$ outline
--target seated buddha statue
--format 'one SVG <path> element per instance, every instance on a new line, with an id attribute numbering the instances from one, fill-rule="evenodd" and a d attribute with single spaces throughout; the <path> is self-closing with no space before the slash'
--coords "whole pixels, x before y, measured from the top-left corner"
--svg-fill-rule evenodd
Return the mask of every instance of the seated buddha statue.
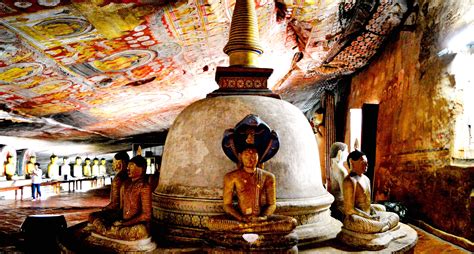
<path id="1" fill-rule="evenodd" d="M 99 168 L 99 175 L 103 176 L 107 175 L 106 159 L 105 158 L 101 158 Z"/>
<path id="2" fill-rule="evenodd" d="M 258 158 L 258 154 L 256 148 L 247 148 L 240 154 L 241 166 L 237 169 L 228 173 L 224 176 L 223 207 L 227 218 L 210 218 L 208 224 L 209 229 L 215 231 L 250 232 L 254 233 L 265 232 L 290 232 L 295 228 L 297 223 L 295 219 L 290 217 L 279 215 L 273 215 L 276 208 L 276 195 L 275 176 L 270 172 L 257 168 Z M 234 198 L 234 193 L 237 200 L 237 207 L 233 206 Z"/>
<path id="3" fill-rule="evenodd" d="M 94 176 L 99 176 L 99 160 L 98 158 L 94 158 L 92 163 L 91 170 L 91 175 Z"/>
<path id="4" fill-rule="evenodd" d="M 348 155 L 347 161 L 351 171 L 344 179 L 343 184 L 344 206 L 344 220 L 343 222 L 344 228 L 357 232 L 366 233 L 377 233 L 384 232 L 396 226 L 399 222 L 399 218 L 397 214 L 389 212 L 385 212 L 385 208 L 381 205 L 371 204 L 371 196 L 370 181 L 368 177 L 364 175 L 368 167 L 368 162 L 365 154 L 357 150 L 355 150 Z"/>
<path id="5" fill-rule="evenodd" d="M 50 161 L 48 165 L 47 166 L 47 177 L 55 180 L 59 178 L 59 165 L 56 164 L 58 157 L 54 154 L 50 156 Z"/>
<path id="6" fill-rule="evenodd" d="M 83 166 L 82 172 L 84 177 L 91 177 L 92 175 L 91 162 L 90 158 L 86 158 L 85 160 L 85 164 Z"/>
<path id="7" fill-rule="evenodd" d="M 26 165 L 26 178 L 29 179 L 30 179 L 33 172 L 35 170 L 36 156 L 30 156 L 29 160 Z"/>
<path id="8" fill-rule="evenodd" d="M 119 240 L 132 241 L 148 238 L 150 237 L 149 228 L 152 214 L 151 195 L 151 189 L 145 178 L 146 160 L 141 156 L 135 156 L 128 164 L 128 179 L 124 181 L 120 189 L 120 199 L 118 207 L 110 207 L 99 212 L 93 213 L 89 216 L 89 229 L 94 233 L 110 238 Z"/>
<path id="9" fill-rule="evenodd" d="M 5 167 L 5 171 L 6 179 L 9 180 L 13 180 L 14 177 L 16 172 L 16 164 L 15 164 L 13 156 L 9 155 L 8 154 L 6 162 L 4 166 Z"/>
<path id="10" fill-rule="evenodd" d="M 330 175 L 330 185 L 329 189 L 330 193 L 334 196 L 335 200 L 331 209 L 333 217 L 337 218 L 341 220 L 343 219 L 344 200 L 343 195 L 343 184 L 344 178 L 348 175 L 348 171 L 344 164 L 346 162 L 348 154 L 348 149 L 347 145 L 341 142 L 335 142 L 330 149 L 331 166 Z"/>
<path id="11" fill-rule="evenodd" d="M 76 178 L 81 178 L 83 177 L 82 158 L 78 156 L 78 157 L 75 158 L 75 161 L 72 168 L 73 177 Z"/>

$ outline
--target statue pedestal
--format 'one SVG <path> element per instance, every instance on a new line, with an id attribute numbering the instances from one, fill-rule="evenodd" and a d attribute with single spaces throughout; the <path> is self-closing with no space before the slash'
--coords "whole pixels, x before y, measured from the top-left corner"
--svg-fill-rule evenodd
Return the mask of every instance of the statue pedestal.
<path id="1" fill-rule="evenodd" d="M 386 232 L 373 234 L 369 234 L 356 232 L 348 230 L 343 227 L 341 231 L 337 237 L 339 241 L 349 246 L 354 247 L 358 249 L 365 250 L 373 250 L 373 251 L 386 249 L 392 241 L 402 242 L 406 242 L 406 246 L 414 246 L 417 241 L 417 234 L 415 230 L 408 226 L 400 222 L 396 227 Z"/>
<path id="2" fill-rule="evenodd" d="M 206 252 L 215 254 L 222 253 L 295 253 L 299 253 L 296 245 L 298 241 L 298 235 L 293 231 L 289 233 L 236 233 L 224 231 L 219 232 L 215 231 L 213 232 L 209 232 L 207 236 L 206 242 L 210 247 Z"/>
<path id="3" fill-rule="evenodd" d="M 62 253 L 122 253 L 126 252 L 141 253 L 149 253 L 156 249 L 157 245 L 153 241 L 151 237 L 133 241 L 127 241 L 114 239 L 99 235 L 90 231 L 86 228 L 89 223 L 84 222 L 67 229 L 65 233 L 58 238 L 59 246 Z"/>

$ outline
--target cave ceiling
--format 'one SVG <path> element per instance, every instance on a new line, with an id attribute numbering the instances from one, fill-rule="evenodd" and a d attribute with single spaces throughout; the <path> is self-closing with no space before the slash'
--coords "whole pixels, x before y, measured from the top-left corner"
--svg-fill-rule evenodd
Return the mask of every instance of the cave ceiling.
<path id="1" fill-rule="evenodd" d="M 186 1 L 146 0 L 1 0 L 0 5 L 0 135 L 53 140 L 115 142 L 167 130 L 183 108 L 218 88 L 214 79 L 216 66 L 228 66 L 228 58 L 222 50 L 228 39 L 234 0 L 190 0 Z M 381 50 L 384 42 L 403 22 L 411 8 L 412 2 L 387 0 L 373 1 L 257 0 L 256 4 L 261 42 L 265 50 L 259 61 L 259 67 L 273 68 L 274 72 L 269 81 L 269 88 L 304 111 L 308 111 L 314 104 L 320 90 L 334 88 L 339 78 L 352 73 L 365 66 L 376 53 Z"/>

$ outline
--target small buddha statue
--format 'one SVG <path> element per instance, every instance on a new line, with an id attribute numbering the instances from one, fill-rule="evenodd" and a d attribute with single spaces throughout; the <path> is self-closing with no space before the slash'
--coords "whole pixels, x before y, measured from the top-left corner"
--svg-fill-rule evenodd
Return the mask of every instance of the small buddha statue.
<path id="1" fill-rule="evenodd" d="M 83 176 L 86 177 L 91 177 L 92 175 L 91 162 L 90 158 L 86 158 L 85 160 L 85 164 L 83 166 L 82 173 L 83 171 Z"/>
<path id="2" fill-rule="evenodd" d="M 47 177 L 51 179 L 56 180 L 59 178 L 59 165 L 56 164 L 57 162 L 58 157 L 54 154 L 50 156 L 50 161 L 48 165 L 47 166 Z"/>
<path id="3" fill-rule="evenodd" d="M 343 184 L 344 178 L 348 175 L 348 171 L 344 164 L 345 164 L 348 154 L 348 149 L 347 145 L 341 142 L 335 142 L 330 149 L 331 166 L 330 177 L 330 193 L 334 196 L 335 200 L 333 204 L 332 216 L 341 220 L 343 219 L 344 198 L 343 195 Z"/>
<path id="4" fill-rule="evenodd" d="M 95 177 L 95 176 L 99 176 L 99 162 L 98 158 L 94 158 L 93 161 L 91 168 L 91 175 Z"/>
<path id="5" fill-rule="evenodd" d="M 62 179 L 67 180 L 70 174 L 70 168 L 69 161 L 68 157 L 63 157 L 62 160 L 60 168 L 60 175 Z"/>
<path id="6" fill-rule="evenodd" d="M 298 222 L 292 217 L 274 214 L 276 207 L 276 176 L 258 166 L 275 155 L 279 146 L 277 133 L 273 131 L 256 115 L 248 115 L 233 129 L 226 130 L 222 144 L 224 151 L 229 158 L 238 160 L 237 169 L 225 174 L 223 182 L 223 209 L 226 215 L 209 218 L 207 226 L 211 232 L 217 231 L 210 236 L 210 241 L 218 245 L 226 245 L 230 242 L 235 247 L 246 248 L 248 243 L 242 240 L 242 234 L 250 233 L 259 236 L 258 241 L 253 243 L 251 248 L 260 249 L 266 249 L 271 248 L 288 250 L 294 247 L 296 239 L 292 233 Z M 283 243 L 278 247 L 275 242 Z M 241 152 L 235 154 L 236 150 Z"/>
<path id="7" fill-rule="evenodd" d="M 102 211 L 91 214 L 89 218 L 90 227 L 89 228 L 92 232 L 106 237 L 119 240 L 132 241 L 148 238 L 150 237 L 149 228 L 152 214 L 151 195 L 151 189 L 145 178 L 146 161 L 142 156 L 138 155 L 131 159 L 128 165 L 128 179 L 124 181 L 120 189 L 120 197 L 119 206 L 112 209 L 106 209 Z"/>
<path id="8" fill-rule="evenodd" d="M 361 151 L 355 150 L 348 155 L 347 160 L 350 169 L 350 173 L 343 179 L 343 191 L 344 203 L 343 210 L 344 216 L 342 232 L 337 236 L 347 244 L 362 248 L 374 250 L 380 249 L 386 247 L 396 234 L 398 238 L 405 236 L 391 232 L 398 229 L 399 219 L 397 214 L 390 212 L 386 212 L 384 205 L 371 204 L 371 187 L 369 178 L 363 174 L 367 171 L 368 164 L 367 157 Z"/>
<path id="9" fill-rule="evenodd" d="M 7 158 L 6 162 L 4 166 L 5 167 L 5 171 L 6 179 L 9 180 L 13 180 L 14 177 L 16 172 L 16 164 L 12 155 L 8 155 Z"/>
<path id="10" fill-rule="evenodd" d="M 36 157 L 37 156 L 30 156 L 30 157 L 26 165 L 26 178 L 30 179 L 35 169 Z"/>
<path id="11" fill-rule="evenodd" d="M 107 175 L 106 159 L 105 158 L 101 158 L 99 168 L 99 175 L 103 176 Z"/>
<path id="12" fill-rule="evenodd" d="M 83 176 L 82 158 L 78 156 L 78 157 L 75 158 L 75 161 L 72 168 L 73 177 L 78 178 L 82 178 Z"/>

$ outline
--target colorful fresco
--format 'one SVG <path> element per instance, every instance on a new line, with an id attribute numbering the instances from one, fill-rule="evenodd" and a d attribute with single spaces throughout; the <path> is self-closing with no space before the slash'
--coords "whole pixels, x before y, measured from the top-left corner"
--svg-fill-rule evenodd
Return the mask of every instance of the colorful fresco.
<path id="1" fill-rule="evenodd" d="M 45 138 L 57 134 L 72 133 L 81 139 L 96 137 L 118 138 L 167 129 L 177 114 L 187 105 L 217 88 L 214 78 L 216 66 L 228 66 L 228 59 L 222 50 L 227 41 L 235 0 L 224 1 L 214 0 L 155 1 L 113 0 L 5 0 L 0 2 L 0 104 L 5 105 L 9 112 L 36 119 L 53 119 L 59 124 L 23 134 Z M 348 12 L 365 1 L 274 1 L 256 0 L 256 6 L 261 42 L 265 49 L 260 61 L 262 67 L 274 68 L 269 87 L 278 83 L 277 92 L 283 93 L 295 86 L 315 84 L 329 77 L 350 72 L 365 65 L 381 46 L 387 34 L 399 24 L 406 9 L 396 9 L 397 1 L 383 1 L 366 17 L 367 25 L 366 32 L 357 31 L 348 35 L 352 23 L 359 24 L 349 17 L 341 22 L 341 11 Z M 299 50 L 305 56 L 299 63 L 293 62 L 294 56 Z"/>

